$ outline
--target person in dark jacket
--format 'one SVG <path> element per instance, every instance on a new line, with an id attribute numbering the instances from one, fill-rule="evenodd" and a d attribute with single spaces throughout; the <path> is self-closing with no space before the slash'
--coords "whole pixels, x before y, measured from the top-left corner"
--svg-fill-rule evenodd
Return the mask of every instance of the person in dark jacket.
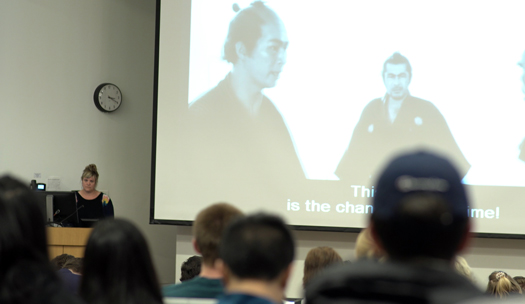
<path id="1" fill-rule="evenodd" d="M 447 159 L 432 153 L 421 151 L 399 156 L 390 162 L 380 176 L 376 186 L 376 194 L 373 199 L 374 212 L 370 219 L 371 234 L 375 242 L 387 255 L 385 262 L 362 260 L 352 264 L 330 269 L 312 280 L 305 291 L 307 304 L 344 303 L 455 303 L 483 296 L 483 292 L 476 287 L 467 279 L 453 270 L 454 257 L 468 244 L 470 225 L 468 213 L 469 203 L 460 176 L 455 168 Z"/>

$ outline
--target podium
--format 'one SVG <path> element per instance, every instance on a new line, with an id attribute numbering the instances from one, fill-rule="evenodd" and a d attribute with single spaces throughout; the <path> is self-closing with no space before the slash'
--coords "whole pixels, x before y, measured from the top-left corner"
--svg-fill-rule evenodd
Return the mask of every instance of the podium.
<path id="1" fill-rule="evenodd" d="M 84 257 L 84 253 L 88 238 L 93 228 L 84 228 L 62 227 L 47 227 L 48 249 L 50 259 L 62 254 L 69 254 L 78 257 Z"/>

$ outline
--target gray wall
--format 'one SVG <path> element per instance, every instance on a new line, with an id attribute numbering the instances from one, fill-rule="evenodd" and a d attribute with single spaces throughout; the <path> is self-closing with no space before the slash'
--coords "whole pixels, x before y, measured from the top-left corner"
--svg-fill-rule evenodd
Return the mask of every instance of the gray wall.
<path id="1" fill-rule="evenodd" d="M 0 68 L 0 90 L 1 94 L 0 125 L 3 134 L 0 143 L 0 173 L 9 172 L 28 181 L 37 173 L 41 174 L 40 182 L 47 182 L 48 176 L 60 177 L 62 190 L 80 189 L 80 176 L 84 167 L 91 162 L 97 164 L 100 174 L 99 189 L 108 191 L 115 205 L 116 214 L 129 219 L 138 224 L 148 236 L 162 283 L 174 281 L 174 266 L 176 226 L 149 226 L 150 174 L 154 61 L 155 0 L 92 0 L 86 1 L 56 0 L 8 0 L 0 2 Z M 123 105 L 115 114 L 104 114 L 95 108 L 92 95 L 97 85 L 104 82 L 113 82 L 123 91 Z"/>
<path id="2" fill-rule="evenodd" d="M 48 177 L 60 177 L 62 190 L 80 189 L 80 174 L 86 164 L 96 163 L 100 173 L 99 189 L 108 191 L 114 202 L 117 215 L 131 220 L 140 226 L 149 240 L 161 282 L 168 283 L 178 280 L 180 265 L 185 258 L 194 254 L 190 243 L 191 237 L 189 227 L 153 226 L 148 224 L 149 211 L 154 49 L 155 0 L 95 0 L 83 1 L 61 0 L 6 0 L 0 2 L 0 91 L 2 95 L 0 105 L 0 127 L 3 132 L 0 142 L 0 173 L 11 173 L 27 181 L 33 178 L 35 173 L 40 173 L 39 182 L 47 182 Z M 480 285 L 485 285 L 487 275 L 494 269 L 508 270 L 511 275 L 525 275 L 525 244 L 523 240 L 478 239 L 473 241 L 471 249 L 465 256 L 473 268 Z M 352 259 L 356 236 L 352 233 L 312 232 L 296 232 L 299 247 L 295 270 L 287 294 L 292 297 L 299 297 L 301 290 L 302 265 L 308 249 L 322 245 L 335 247 L 345 259 Z M 102 82 L 113 82 L 123 90 L 124 104 L 115 114 L 100 113 L 93 104 L 92 97 L 95 87 Z"/>

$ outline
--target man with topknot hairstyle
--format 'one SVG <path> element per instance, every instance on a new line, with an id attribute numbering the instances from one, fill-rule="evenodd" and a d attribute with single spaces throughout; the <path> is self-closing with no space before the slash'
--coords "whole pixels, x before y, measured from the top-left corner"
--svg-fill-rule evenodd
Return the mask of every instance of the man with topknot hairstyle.
<path id="1" fill-rule="evenodd" d="M 189 107 L 190 127 L 186 128 L 190 138 L 194 138 L 191 149 L 192 153 L 184 165 L 196 176 L 195 183 L 207 186 L 212 184 L 226 194 L 237 193 L 240 188 L 251 195 L 267 194 L 275 183 L 288 190 L 299 181 L 306 179 L 287 126 L 279 110 L 263 91 L 276 86 L 285 65 L 288 45 L 288 37 L 283 22 L 275 12 L 261 1 L 256 1 L 239 11 L 231 21 L 223 49 L 223 59 L 231 64 L 231 70 L 217 85 L 192 102 Z"/>

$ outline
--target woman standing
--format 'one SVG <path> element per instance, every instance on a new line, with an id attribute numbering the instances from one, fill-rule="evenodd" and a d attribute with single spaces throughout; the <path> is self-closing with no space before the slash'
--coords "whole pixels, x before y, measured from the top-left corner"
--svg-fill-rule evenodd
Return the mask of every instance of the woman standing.
<path id="1" fill-rule="evenodd" d="M 82 190 L 75 193 L 76 204 L 79 209 L 78 214 L 81 226 L 91 226 L 89 220 L 94 220 L 104 218 L 114 218 L 114 210 L 112 202 L 108 195 L 96 190 L 98 182 L 99 175 L 95 164 L 91 164 L 86 166 L 81 176 L 82 186 Z"/>

